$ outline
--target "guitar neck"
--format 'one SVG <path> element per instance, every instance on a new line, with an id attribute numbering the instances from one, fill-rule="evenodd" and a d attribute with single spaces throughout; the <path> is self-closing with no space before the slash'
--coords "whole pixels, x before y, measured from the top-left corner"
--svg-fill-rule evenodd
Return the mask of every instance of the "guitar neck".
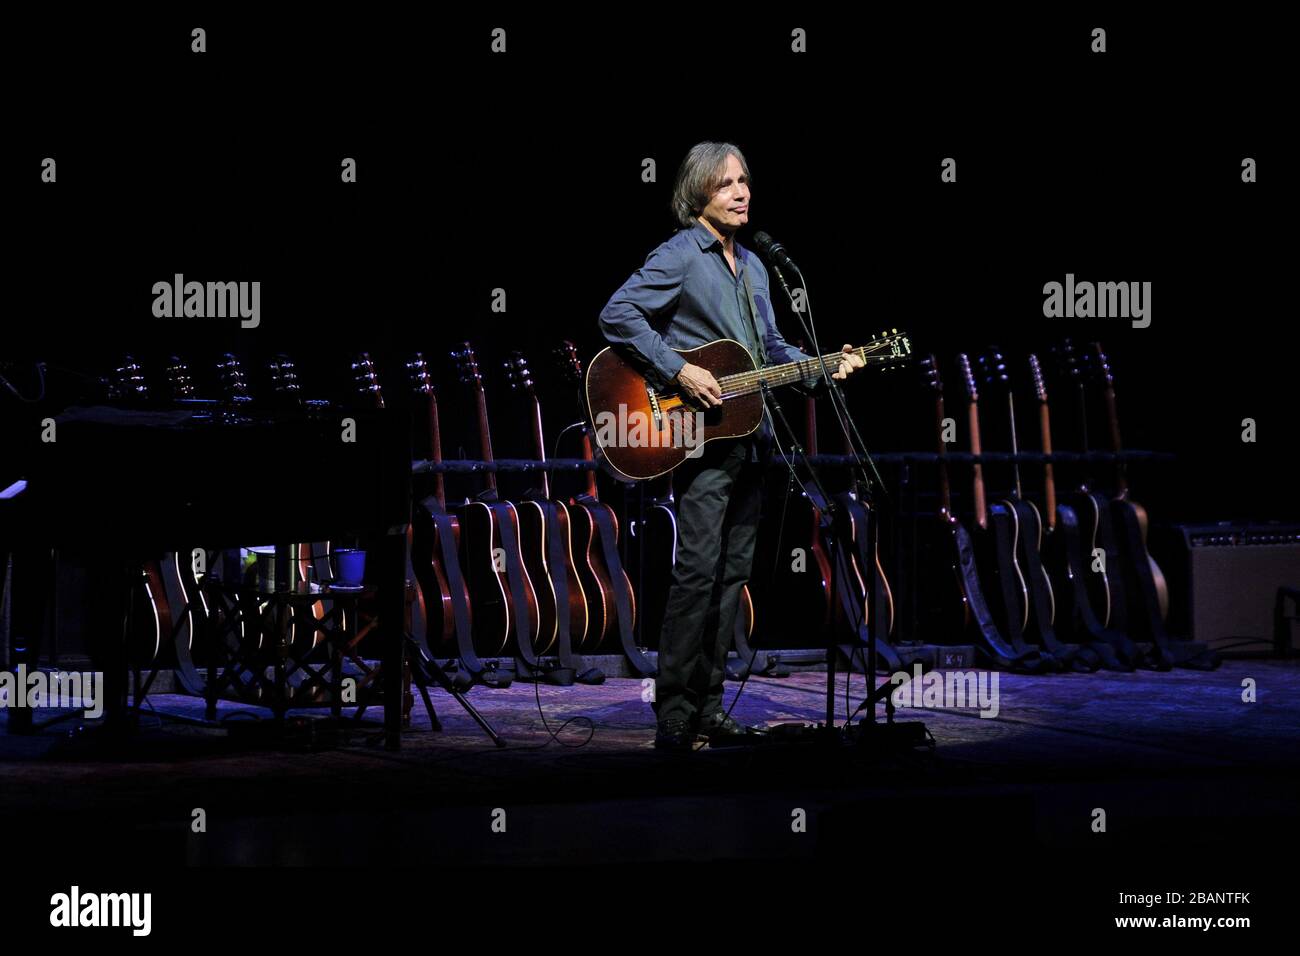
<path id="1" fill-rule="evenodd" d="M 717 379 L 724 399 L 761 391 L 763 382 L 772 387 L 790 384 L 821 374 L 821 362 L 816 358 L 802 360 L 724 376 Z M 880 347 L 878 342 L 875 346 L 861 346 L 853 349 L 851 354 L 858 355 L 868 364 L 892 360 L 898 357 L 891 353 L 886 355 L 876 354 Z M 822 355 L 832 372 L 849 352 L 830 352 Z"/>
<path id="2" fill-rule="evenodd" d="M 1013 455 L 1018 454 L 1019 450 L 1015 416 L 1014 395 L 1009 392 L 1007 397 L 1009 422 L 1011 451 Z M 1018 500 L 1023 497 L 1019 460 L 1012 458 L 1014 497 Z"/>
<path id="3" fill-rule="evenodd" d="M 1116 398 L 1113 387 L 1107 386 L 1103 392 L 1110 434 L 1112 450 L 1117 456 L 1122 450 L 1117 411 Z M 1123 460 L 1117 458 L 1115 464 L 1115 474 L 1117 497 L 1122 499 L 1127 496 L 1128 490 L 1126 469 Z"/>
<path id="4" fill-rule="evenodd" d="M 594 451 L 592 445 L 590 432 L 584 423 L 580 430 L 582 435 L 582 450 L 584 459 L 591 462 L 594 458 Z M 586 469 L 586 494 L 593 499 L 598 499 L 595 469 Z"/>
<path id="5" fill-rule="evenodd" d="M 936 394 L 935 412 L 938 460 L 939 491 L 939 508 L 941 516 L 948 521 L 952 516 L 950 485 L 946 454 L 946 444 L 943 437 L 944 431 L 945 412 L 943 397 Z"/>
<path id="6" fill-rule="evenodd" d="M 534 396 L 531 400 L 532 413 L 531 418 L 531 429 L 535 456 L 539 462 L 546 462 L 544 435 L 542 425 L 542 418 L 539 400 Z M 541 477 L 541 493 L 543 498 L 549 500 L 551 496 L 549 484 L 549 472 L 543 469 L 540 473 Z"/>
<path id="7" fill-rule="evenodd" d="M 477 382 L 475 390 L 475 394 L 481 453 L 483 461 L 490 464 L 494 461 L 492 449 L 488 415 L 484 390 L 481 382 Z M 497 491 L 496 474 L 490 470 L 485 473 L 485 486 L 487 490 Z"/>
<path id="8" fill-rule="evenodd" d="M 974 513 L 976 525 L 982 529 L 987 527 L 987 515 L 985 490 L 982 467 L 981 463 L 977 462 L 973 464 L 973 487 Z M 970 433 L 970 449 L 972 454 L 977 456 L 983 453 L 980 433 L 977 401 L 970 401 L 968 407 L 968 414 Z"/>
<path id="9" fill-rule="evenodd" d="M 805 450 L 810 457 L 818 454 L 816 403 L 815 398 L 808 395 L 805 399 L 806 425 L 806 433 Z"/>
<path id="10" fill-rule="evenodd" d="M 431 459 L 436 464 L 441 464 L 442 460 L 440 429 L 440 421 L 436 397 L 431 392 L 427 397 L 428 426 L 429 430 Z M 444 474 L 440 471 L 434 471 L 433 476 L 433 489 L 434 495 L 440 506 L 445 507 L 445 489 Z"/>
<path id="11" fill-rule="evenodd" d="M 1044 464 L 1044 502 L 1047 513 L 1046 520 L 1049 531 L 1055 529 L 1056 519 L 1056 492 L 1054 479 L 1053 464 L 1047 460 Z M 1049 406 L 1046 400 L 1039 402 L 1039 414 L 1040 436 L 1043 454 L 1048 455 L 1052 454 L 1052 444 Z"/>

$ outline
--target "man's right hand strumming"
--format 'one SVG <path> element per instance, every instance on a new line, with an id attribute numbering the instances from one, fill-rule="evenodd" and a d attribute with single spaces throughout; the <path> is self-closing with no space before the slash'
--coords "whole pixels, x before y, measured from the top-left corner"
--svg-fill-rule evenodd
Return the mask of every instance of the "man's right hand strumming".
<path id="1" fill-rule="evenodd" d="M 695 404 L 705 408 L 722 405 L 721 387 L 711 372 L 704 368 L 687 362 L 681 369 L 675 379 L 681 393 Z"/>

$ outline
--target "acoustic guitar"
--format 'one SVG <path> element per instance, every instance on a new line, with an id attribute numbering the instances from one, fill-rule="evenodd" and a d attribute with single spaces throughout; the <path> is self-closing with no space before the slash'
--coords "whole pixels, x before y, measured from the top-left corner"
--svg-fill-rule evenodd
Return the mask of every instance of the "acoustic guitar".
<path id="1" fill-rule="evenodd" d="M 762 386 L 776 387 L 801 381 L 820 375 L 820 362 L 815 358 L 758 369 L 744 344 L 724 338 L 693 349 L 677 351 L 687 362 L 707 369 L 715 376 L 722 391 L 722 405 L 700 410 L 673 388 L 656 389 L 625 355 L 611 346 L 600 351 L 588 366 L 585 384 L 586 407 L 600 461 L 618 477 L 634 481 L 665 474 L 696 454 L 707 440 L 748 436 L 759 427 L 763 414 Z M 895 332 L 852 350 L 870 366 L 897 364 L 909 358 L 911 350 L 907 336 Z M 828 365 L 839 362 L 846 353 L 836 352 L 823 356 Z"/>
<path id="2" fill-rule="evenodd" d="M 980 651 L 1000 666 L 1033 673 L 1044 668 L 1037 651 L 1019 652 L 1009 644 L 1000 631 L 987 603 L 977 568 L 974 543 L 969 532 L 953 510 L 948 469 L 943 385 L 936 358 L 932 355 L 921 365 L 926 384 L 933 396 L 938 455 L 938 500 L 937 519 L 940 536 L 948 556 L 956 587 L 944 590 L 941 600 L 946 606 L 957 610 L 948 614 L 946 622 L 952 631 L 941 636 L 941 643 L 957 643 L 971 635 Z M 983 508 L 982 474 L 974 489 L 979 492 L 978 507 Z M 977 453 L 978 437 L 972 445 L 972 452 Z"/>
<path id="3" fill-rule="evenodd" d="M 516 564 L 521 552 L 519 513 L 513 503 L 499 499 L 495 470 L 484 471 L 483 487 L 476 497 L 457 507 L 462 531 L 462 564 L 475 613 L 475 645 L 479 656 L 499 656 L 513 644 L 517 649 L 526 646 L 536 651 L 540 625 L 538 595 L 526 568 Z M 494 460 L 486 399 L 476 353 L 468 341 L 452 354 L 462 383 L 467 386 L 474 401 L 481 459 L 490 465 Z"/>
<path id="4" fill-rule="evenodd" d="M 619 628 L 618 596 L 614 589 L 613 574 L 622 575 L 629 603 L 629 630 L 635 630 L 636 596 L 626 571 L 622 565 L 612 569 L 606 558 L 606 545 L 610 545 L 614 554 L 618 554 L 618 520 L 613 508 L 599 500 L 595 471 L 589 469 L 584 472 L 585 490 L 570 499 L 573 552 L 590 611 L 588 639 L 584 649 L 600 648 Z M 573 343 L 566 340 L 555 352 L 562 372 L 571 383 L 580 387 L 583 380 L 582 364 Z M 581 430 L 581 456 L 587 460 L 595 460 L 590 431 L 584 424 Z M 610 529 L 612 540 L 606 542 L 604 528 Z"/>
<path id="5" fill-rule="evenodd" d="M 569 510 L 564 503 L 553 501 L 550 492 L 550 476 L 546 470 L 540 470 L 535 493 L 518 502 L 521 548 L 524 563 L 538 596 L 539 622 L 538 655 L 548 653 L 554 646 L 558 633 L 558 619 L 561 612 L 567 616 L 571 648 L 579 648 L 586 636 L 589 618 L 585 595 L 573 560 Z M 546 462 L 544 433 L 540 402 L 526 356 L 515 350 L 504 364 L 507 378 L 512 389 L 523 394 L 527 398 L 531 443 L 535 460 Z M 548 506 L 555 506 L 556 527 L 564 557 L 563 566 L 551 568 L 549 558 L 552 549 L 548 534 Z M 568 606 L 559 608 L 552 575 L 563 575 Z"/>
<path id="6" fill-rule="evenodd" d="M 426 621 L 425 639 L 429 655 L 454 656 L 457 629 L 455 599 L 445 563 L 447 553 L 458 553 L 460 542 L 459 518 L 449 514 L 445 522 L 451 533 L 450 549 L 443 546 L 438 525 L 431 516 L 447 514 L 444 474 L 438 470 L 431 477 L 432 493 L 413 510 L 409 547 L 410 573 L 417 583 Z M 429 373 L 427 362 L 422 353 L 417 352 L 406 364 L 409 380 L 424 426 L 427 445 L 424 449 L 431 461 L 440 464 L 442 459 L 440 422 L 436 389 Z M 459 590 L 467 626 L 472 626 L 470 594 L 462 576 Z"/>

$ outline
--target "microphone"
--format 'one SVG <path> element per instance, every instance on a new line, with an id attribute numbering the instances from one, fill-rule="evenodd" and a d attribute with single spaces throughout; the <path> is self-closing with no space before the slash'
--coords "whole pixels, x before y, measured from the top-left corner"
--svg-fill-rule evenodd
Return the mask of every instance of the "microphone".
<path id="1" fill-rule="evenodd" d="M 753 236 L 754 243 L 760 253 L 771 265 L 778 281 L 788 297 L 793 301 L 793 295 L 785 274 L 785 269 L 797 274 L 797 268 L 782 244 L 773 239 L 769 234 L 763 231 L 757 231 Z"/>

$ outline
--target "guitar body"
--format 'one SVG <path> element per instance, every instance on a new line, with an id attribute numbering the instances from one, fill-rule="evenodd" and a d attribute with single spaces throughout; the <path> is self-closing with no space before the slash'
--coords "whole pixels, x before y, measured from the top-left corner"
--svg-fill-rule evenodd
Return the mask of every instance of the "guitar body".
<path id="1" fill-rule="evenodd" d="M 1130 564 L 1136 574 L 1150 577 L 1150 585 L 1156 595 L 1160 620 L 1167 621 L 1169 609 L 1169 595 L 1167 581 L 1161 569 L 1147 549 L 1149 518 L 1144 506 L 1126 498 L 1113 499 L 1112 506 L 1118 521 L 1134 524 L 1138 530 L 1136 540 L 1140 542 L 1140 550 L 1136 549 L 1134 554 L 1129 555 Z M 1142 592 L 1146 588 L 1138 588 Z"/>
<path id="2" fill-rule="evenodd" d="M 1018 563 L 1017 548 L 1020 536 L 1019 515 L 1009 500 L 999 500 L 988 508 L 987 526 L 983 528 L 976 526 L 973 531 L 976 565 L 983 592 L 987 596 L 993 596 L 992 609 L 1000 631 L 1015 643 L 1022 638 L 1028 614 L 1028 594 L 1023 575 Z"/>
<path id="3" fill-rule="evenodd" d="M 1128 613 L 1129 636 L 1135 640 L 1148 640 L 1154 642 L 1154 655 L 1149 662 L 1159 667 L 1168 666 L 1172 660 L 1165 654 L 1170 638 L 1165 626 L 1168 604 L 1167 586 L 1162 574 L 1146 549 L 1146 516 L 1143 508 L 1126 499 L 1117 499 L 1112 502 L 1112 513 L 1116 523 L 1114 530 L 1125 552 L 1126 594 L 1129 600 Z"/>
<path id="4" fill-rule="evenodd" d="M 1101 627 L 1126 631 L 1125 610 L 1119 572 L 1123 565 L 1117 537 L 1115 533 L 1110 499 L 1101 494 L 1093 492 L 1080 492 L 1069 496 L 1069 502 L 1079 520 L 1081 540 L 1084 546 L 1083 561 L 1086 572 L 1084 580 L 1088 590 L 1091 606 L 1095 609 Z M 1099 549 L 1105 560 L 1096 571 L 1095 555 Z"/>
<path id="5" fill-rule="evenodd" d="M 570 643 L 573 650 L 578 650 L 585 644 L 590 626 L 590 617 L 587 597 L 575 556 L 573 537 L 573 518 L 571 508 L 562 502 L 554 501 L 557 510 L 556 521 L 559 528 L 565 560 L 563 571 L 567 584 Z"/>
<path id="6" fill-rule="evenodd" d="M 675 423 L 675 415 L 696 413 L 675 392 L 655 390 L 626 358 L 610 346 L 595 355 L 587 369 L 585 384 L 586 402 L 603 463 L 621 476 L 639 480 L 663 475 L 684 462 L 694 449 L 684 445 Z M 705 441 L 749 435 L 759 427 L 764 409 L 760 391 L 725 399 L 722 405 L 699 411 Z M 716 378 L 757 369 L 747 349 L 739 342 L 725 338 L 691 350 L 675 350 L 690 363 L 708 369 Z M 626 421 L 627 441 L 619 440 L 618 423 Z M 646 431 L 633 433 L 639 425 Z"/>
<path id="7" fill-rule="evenodd" d="M 512 615 L 511 628 L 507 643 L 514 640 L 519 648 L 526 643 L 536 651 L 540 630 L 540 619 L 538 594 L 526 564 L 519 568 L 524 600 L 525 614 L 522 619 L 517 615 Z M 522 555 L 520 518 L 515 504 L 507 501 L 499 501 L 489 504 L 496 518 L 498 533 L 509 562 L 509 551 Z M 508 569 L 503 580 L 507 596 L 512 594 Z M 512 539 L 513 549 L 505 549 L 507 535 Z M 555 639 L 553 632 L 549 639 Z M 550 588 L 549 577 L 546 582 Z"/>
<path id="8" fill-rule="evenodd" d="M 517 628 L 511 610 L 508 575 L 503 563 L 498 570 L 495 556 L 504 552 L 503 535 L 514 529 L 502 529 L 498 514 L 487 502 L 470 501 L 457 509 L 460 530 L 460 559 L 464 578 L 474 612 L 473 642 L 476 654 L 488 657 L 497 656 L 505 652 Z"/>
<path id="9" fill-rule="evenodd" d="M 423 615 L 426 622 L 425 634 L 431 653 L 440 651 L 448 656 L 454 656 L 456 628 L 452 590 L 443 565 L 440 530 L 422 507 L 413 508 L 410 547 L 410 562 L 408 574 L 412 575 L 417 585 Z M 459 519 L 451 515 L 453 534 L 452 550 L 458 552 L 460 540 Z M 470 599 L 467 585 L 462 578 L 461 587 L 468 608 Z M 427 502 L 425 507 L 435 506 L 433 502 Z"/>
<path id="10" fill-rule="evenodd" d="M 457 632 L 456 609 L 458 598 L 463 608 L 468 631 L 467 641 L 473 633 L 473 612 L 468 586 L 462 572 L 459 583 L 460 595 L 454 595 L 447 569 L 447 561 L 458 561 L 461 545 L 460 519 L 445 508 L 445 491 L 441 473 L 432 477 L 432 492 L 412 508 L 411 532 L 408 544 L 408 576 L 416 582 L 420 612 L 424 620 L 424 635 L 429 653 L 457 657 L 461 648 Z M 422 451 L 435 463 L 442 463 L 440 419 L 437 398 L 423 353 L 416 352 L 406 368 L 418 402 L 422 429 L 428 441 Z M 450 542 L 443 542 L 443 527 L 449 529 Z"/>
<path id="11" fill-rule="evenodd" d="M 601 451 L 601 463 L 623 478 L 638 480 L 664 475 L 713 439 L 742 437 L 757 430 L 763 414 L 762 388 L 795 383 L 812 377 L 820 362 L 844 359 L 844 351 L 777 365 L 763 366 L 761 377 L 748 350 L 736 340 L 721 339 L 696 348 L 676 351 L 688 362 L 712 372 L 722 391 L 722 404 L 699 411 L 670 386 L 658 390 L 623 355 L 610 346 L 596 355 L 587 369 L 584 385 L 584 407 Z M 906 335 L 895 333 L 872 338 L 867 344 L 848 351 L 870 365 L 888 365 L 907 360 L 912 350 Z"/>
<path id="12" fill-rule="evenodd" d="M 742 586 L 740 601 L 735 626 L 735 638 L 741 641 L 742 646 L 752 636 L 755 622 L 755 608 L 750 590 L 747 584 Z"/>
<path id="13" fill-rule="evenodd" d="M 143 669 L 151 667 L 166 642 L 171 641 L 173 634 L 173 624 L 160 561 L 148 560 L 138 567 L 138 576 L 132 588 L 130 602 L 131 631 L 129 637 L 129 660 L 132 665 Z"/>
<path id="14" fill-rule="evenodd" d="M 873 549 L 868 530 L 874 520 L 868 507 L 855 496 L 846 493 L 837 496 L 847 523 L 851 577 L 856 589 L 855 596 L 860 598 L 864 611 L 863 625 L 874 626 L 878 614 L 884 614 L 883 629 L 877 633 L 887 638 L 892 635 L 894 628 L 894 608 L 892 592 L 888 579 L 880 562 L 878 549 Z M 863 555 L 869 555 L 874 564 L 879 596 L 868 594 L 865 569 L 863 565 Z"/>
<path id="15" fill-rule="evenodd" d="M 825 630 L 837 618 L 831 604 L 833 571 L 828 551 L 822 538 L 823 510 L 818 507 L 819 493 L 810 486 L 808 496 L 794 495 L 790 498 L 782 537 L 777 541 L 776 528 L 781 521 L 763 525 L 752 566 L 751 582 L 755 584 L 757 610 L 775 631 L 782 635 L 781 648 L 824 648 L 827 644 Z M 802 552 L 803 560 L 797 568 L 793 565 L 796 550 Z M 766 645 L 774 648 L 778 646 L 767 640 Z"/>
<path id="16" fill-rule="evenodd" d="M 677 540 L 677 520 L 674 500 L 670 491 L 648 500 L 644 518 L 634 529 L 639 546 L 630 549 L 631 568 L 628 573 L 631 579 L 640 583 L 642 630 L 642 644 L 651 650 L 658 650 L 658 641 L 664 622 L 668 594 L 671 587 Z"/>
<path id="17" fill-rule="evenodd" d="M 551 650 L 556 640 L 559 614 L 556 595 L 550 576 L 552 572 L 547 563 L 548 543 L 546 512 L 537 501 L 523 500 L 517 506 L 521 554 L 530 581 L 534 584 L 538 621 L 537 640 L 535 648 L 537 654 L 545 654 Z M 570 606 L 574 596 L 570 588 Z M 570 607 L 564 610 L 570 614 Z"/>
<path id="18" fill-rule="evenodd" d="M 1019 529 L 1018 548 L 1018 565 L 1022 569 L 1027 601 L 1025 621 L 1025 629 L 1037 638 L 1038 643 L 1046 643 L 1043 639 L 1045 634 L 1053 635 L 1056 612 L 1055 594 L 1043 560 L 1042 552 L 1043 536 L 1043 521 L 1036 505 L 1026 499 L 1012 503 L 1018 518 Z"/>
<path id="19" fill-rule="evenodd" d="M 988 606 L 980 580 L 975 555 L 975 545 L 969 533 L 961 523 L 953 519 L 941 519 L 945 529 L 948 546 L 964 610 L 963 616 L 967 624 L 956 642 L 960 643 L 973 628 L 976 644 L 1002 666 L 1009 666 L 1017 661 L 1017 652 L 1006 643 Z"/>
<path id="20" fill-rule="evenodd" d="M 585 497 L 576 499 L 569 506 L 573 537 L 575 557 L 582 557 L 576 563 L 580 581 L 586 594 L 590 617 L 585 651 L 590 652 L 602 646 L 604 641 L 619 628 L 617 603 L 611 574 L 605 559 L 602 532 L 593 515 L 596 509 L 603 509 L 615 531 L 615 539 L 611 544 L 617 550 L 617 516 L 609 505 Z M 635 593 L 625 570 L 620 570 L 626 583 L 632 617 L 629 626 L 635 625 Z"/>

